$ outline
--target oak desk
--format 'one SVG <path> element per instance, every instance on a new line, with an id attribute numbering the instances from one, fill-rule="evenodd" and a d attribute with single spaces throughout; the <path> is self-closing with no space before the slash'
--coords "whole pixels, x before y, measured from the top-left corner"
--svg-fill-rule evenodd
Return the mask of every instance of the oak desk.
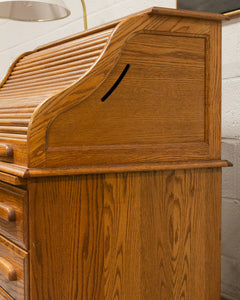
<path id="1" fill-rule="evenodd" d="M 221 179 L 221 167 L 229 165 L 220 157 L 221 87 L 221 15 L 152 8 L 137 14 L 38 48 L 22 55 L 14 62 L 2 83 L 0 94 L 0 299 L 64 300 L 219 300 L 220 292 Z"/>

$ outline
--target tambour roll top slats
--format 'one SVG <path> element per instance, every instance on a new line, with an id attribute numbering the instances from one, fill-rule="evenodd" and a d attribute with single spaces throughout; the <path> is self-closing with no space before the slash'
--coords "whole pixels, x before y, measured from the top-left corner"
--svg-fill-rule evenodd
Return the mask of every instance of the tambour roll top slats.
<path id="1" fill-rule="evenodd" d="M 218 140 L 212 132 L 218 132 L 214 122 L 217 108 L 215 101 L 221 97 L 214 92 L 219 79 L 212 70 L 219 67 L 220 63 L 216 58 L 216 45 L 220 39 L 219 33 L 220 20 L 224 19 L 220 15 L 156 8 L 151 8 L 144 11 L 64 39 L 39 47 L 33 51 L 22 54 L 13 64 L 0 86 L 0 160 L 9 165 L 13 164 L 33 168 L 50 168 L 76 166 L 149 162 L 153 163 L 168 160 L 210 159 L 219 159 Z M 196 17 L 201 21 L 195 22 Z"/>
<path id="2" fill-rule="evenodd" d="M 68 87 L 73 83 L 81 78 L 93 65 L 101 54 L 112 32 L 114 27 L 112 27 L 81 37 L 76 37 L 68 41 L 64 41 L 45 47 L 37 49 L 31 53 L 26 55 L 19 59 L 13 67 L 9 76 L 2 86 L 0 90 L 0 140 L 14 141 L 26 141 L 28 125 L 33 112 L 41 102 Z"/>

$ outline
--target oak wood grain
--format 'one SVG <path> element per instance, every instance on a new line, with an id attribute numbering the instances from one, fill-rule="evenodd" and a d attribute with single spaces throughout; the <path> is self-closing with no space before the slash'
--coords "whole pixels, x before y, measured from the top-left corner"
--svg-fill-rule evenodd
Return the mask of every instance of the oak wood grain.
<path id="1" fill-rule="evenodd" d="M 17 279 L 17 275 L 15 267 L 7 260 L 2 257 L 0 257 L 0 272 L 3 277 L 4 275 L 6 279 L 10 281 L 16 281 Z"/>
<path id="2" fill-rule="evenodd" d="M 151 8 L 144 11 L 85 32 L 43 46 L 20 56 L 10 68 L 0 87 L 0 143 L 12 149 L 12 156 L 1 156 L 0 171 L 0 202 L 0 299 L 28 300 L 220 300 L 220 236 L 221 214 L 221 167 L 231 165 L 226 161 L 222 161 L 220 144 L 221 136 L 221 21 L 224 17 L 219 15 L 155 8 Z"/>
<path id="3" fill-rule="evenodd" d="M 52 178 L 50 181 L 45 179 L 36 180 L 32 180 L 29 185 L 30 201 L 29 205 L 30 219 L 30 299 L 48 299 L 104 299 L 104 293 L 103 288 L 104 280 L 103 273 L 104 261 L 103 232 L 104 228 L 103 217 L 103 194 L 101 178 L 91 174 L 90 177 L 66 177 Z"/>
<path id="4" fill-rule="evenodd" d="M 215 144 L 219 139 L 219 115 L 220 99 L 219 94 L 221 77 L 220 58 L 220 20 L 225 17 L 220 15 L 158 8 L 155 7 L 80 34 L 57 41 L 21 55 L 11 67 L 1 86 L 0 93 L 1 104 L 0 111 L 0 141 L 12 144 L 14 156 L 4 160 L 31 167 L 53 167 L 64 162 L 65 167 L 74 164 L 101 164 L 135 163 L 141 161 L 152 162 L 195 159 L 220 159 L 219 145 Z M 130 65 L 129 71 L 119 86 L 105 103 L 101 105 L 96 101 L 106 93 L 116 81 L 126 64 Z M 105 147 L 102 152 L 95 149 L 100 145 Z M 62 154 L 68 150 L 69 157 Z M 91 110 L 86 111 L 85 107 L 91 106 Z M 112 113 L 112 118 L 104 116 Z M 112 130 L 108 131 L 110 122 Z M 92 125 L 90 119 L 96 121 Z M 184 109 L 191 106 L 192 110 Z M 81 125 L 81 130 L 75 127 Z M 90 133 L 89 127 L 94 128 Z M 140 114 L 144 110 L 145 116 Z"/>
<path id="5" fill-rule="evenodd" d="M 48 131 L 48 147 L 57 147 L 61 145 L 70 146 L 98 146 L 138 144 L 154 144 L 190 142 L 204 142 L 204 100 L 205 48 L 205 42 L 204 38 L 165 35 L 163 36 L 153 31 L 149 33 L 139 33 L 130 38 L 125 45 L 118 64 L 109 76 L 110 78 L 85 101 L 55 119 Z M 128 72 L 111 96 L 103 103 L 99 100 L 111 88 L 127 64 L 130 64 Z M 191 112 L 185 109 L 191 105 Z M 74 131 L 74 140 L 70 133 Z M 181 78 L 176 74 L 181 74 Z"/>
<path id="6" fill-rule="evenodd" d="M 7 221 L 8 222 L 12 222 L 16 220 L 15 209 L 11 206 L 7 204 L 3 203 L 0 202 L 0 217 Z"/>
<path id="7" fill-rule="evenodd" d="M 4 173 L 5 172 L 0 172 L 0 180 L 10 184 L 18 186 L 22 186 L 26 185 L 26 180 L 20 177 L 10 174 Z"/>
<path id="8" fill-rule="evenodd" d="M 27 249 L 28 245 L 28 202 L 27 193 L 25 190 L 11 186 L 11 185 L 1 182 L 0 183 L 0 234 L 8 238 L 21 247 Z"/>
<path id="9" fill-rule="evenodd" d="M 108 77 L 92 94 L 79 104 L 54 118 L 47 130 L 47 138 L 45 146 L 47 150 L 45 158 L 43 153 L 42 158 L 48 167 L 56 166 L 64 161 L 66 166 L 73 164 L 86 164 L 93 165 L 104 164 L 135 163 L 139 161 L 152 162 L 195 159 L 205 159 L 220 157 L 219 146 L 220 133 L 219 129 L 220 119 L 219 115 L 220 101 L 219 93 L 221 68 L 219 62 L 220 56 L 219 49 L 217 55 L 214 47 L 220 44 L 220 36 L 219 23 L 200 22 L 190 19 L 180 20 L 176 17 L 166 18 L 154 15 L 138 28 L 138 34 L 129 36 L 117 64 L 112 70 Z M 127 64 L 130 65 L 128 72 L 111 96 L 103 104 L 100 100 L 113 85 Z M 74 94 L 67 99 L 74 99 L 76 94 L 82 95 L 84 88 L 76 88 Z M 114 41 L 115 32 L 105 54 L 109 53 Z M 64 151 L 68 151 L 69 157 L 63 156 Z M 218 76 L 212 77 L 216 70 Z M 181 73 L 181 78 L 175 76 Z M 134 99 L 139 99 L 136 103 Z M 191 106 L 191 110 L 186 109 Z"/>
<path id="10" fill-rule="evenodd" d="M 151 163 L 130 164 L 112 165 L 102 166 L 97 165 L 91 166 L 82 166 L 63 168 L 45 168 L 41 169 L 33 168 L 27 168 L 23 166 L 16 165 L 3 162 L 0 162 L 0 177 L 2 181 L 9 183 L 13 185 L 19 185 L 26 186 L 27 182 L 27 178 L 32 177 L 54 176 L 59 175 L 75 175 L 82 174 L 103 173 L 107 173 L 137 171 L 146 171 L 163 170 L 182 169 L 186 169 L 222 167 L 227 167 L 232 166 L 232 163 L 226 160 L 209 160 L 205 161 L 204 160 L 200 161 L 179 161 L 173 162 Z"/>
<path id="11" fill-rule="evenodd" d="M 13 300 L 12 296 L 11 298 L 0 286 L 0 295 L 2 300 Z"/>
<path id="12" fill-rule="evenodd" d="M 0 237 L 0 257 L 1 257 L 0 261 L 3 262 L 5 261 L 7 266 L 15 273 L 15 277 L 6 278 L 4 272 L 0 272 L 0 285 L 3 289 L 7 291 L 7 293 L 17 300 L 24 300 L 28 299 L 28 290 L 27 286 L 28 282 L 28 268 L 27 253 L 16 246 L 1 236 Z"/>
<path id="13" fill-rule="evenodd" d="M 233 165 L 228 161 L 220 160 L 218 161 L 191 161 L 181 162 L 149 163 L 131 164 L 109 165 L 98 165 L 78 167 L 68 168 L 55 168 L 37 169 L 31 168 L 25 173 L 25 177 L 29 178 L 36 177 L 45 177 L 61 175 L 68 175 L 91 174 L 103 174 L 108 173 L 131 172 L 136 172 L 168 170 L 191 169 L 211 168 L 218 167 L 230 167 Z"/>
<path id="14" fill-rule="evenodd" d="M 0 156 L 9 157 L 13 156 L 13 150 L 11 145 L 5 144 L 0 144 Z M 0 129 L 1 127 L 1 122 L 0 124 Z"/>
<path id="15" fill-rule="evenodd" d="M 195 299 L 218 300 L 220 296 L 220 259 L 221 193 L 219 187 L 221 183 L 221 168 L 205 169 L 126 173 L 45 178 L 32 180 L 29 187 L 32 201 L 30 205 L 30 250 L 31 298 L 36 299 L 57 299 L 61 296 L 68 299 L 107 299 L 136 300 L 149 299 L 153 300 L 166 299 L 176 300 L 180 299 L 189 300 Z M 56 222 L 64 217 L 65 222 Z"/>
<path id="16" fill-rule="evenodd" d="M 113 29 L 109 29 L 99 33 L 95 33 L 91 36 L 84 37 L 80 39 L 68 42 L 63 45 L 57 45 L 57 46 L 42 50 L 39 55 L 39 51 L 33 51 L 19 58 L 11 68 L 11 70 L 0 89 L 1 106 L 17 107 L 13 115 L 9 110 L 10 117 L 6 120 L 0 118 L 0 139 L 10 141 L 16 144 L 17 141 L 21 140 L 26 143 L 28 126 L 31 116 L 23 120 L 18 117 L 18 113 L 22 113 L 22 110 L 18 109 L 22 105 L 26 106 L 33 105 L 35 109 L 42 101 L 72 85 L 76 81 L 94 64 L 102 52 Z M 19 160 L 19 154 L 14 156 L 14 161 L 23 165 L 23 160 Z M 0 146 L 0 157 L 1 153 L 6 156 L 4 151 L 2 151 Z M 19 147 L 14 147 L 14 151 L 18 152 Z M 60 80 L 56 80 L 59 75 Z"/>

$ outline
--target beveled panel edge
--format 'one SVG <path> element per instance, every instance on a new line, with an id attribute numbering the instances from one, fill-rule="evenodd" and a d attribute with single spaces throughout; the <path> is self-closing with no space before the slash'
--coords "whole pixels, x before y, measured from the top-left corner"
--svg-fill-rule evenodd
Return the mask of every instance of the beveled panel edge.
<path id="1" fill-rule="evenodd" d="M 14 165 L 10 165 L 4 162 L 0 162 L 0 172 L 4 172 L 13 174 L 23 179 L 37 177 L 61 176 L 68 175 L 95 174 L 112 173 L 132 172 L 136 172 L 143 171 L 141 172 L 170 170 L 185 169 L 212 168 L 230 167 L 234 165 L 226 160 L 204 160 L 200 161 L 184 161 L 157 163 L 146 163 L 130 164 L 108 165 L 79 166 L 77 167 L 53 168 L 25 168 L 20 166 Z M 4 174 L 7 176 L 10 174 Z"/>

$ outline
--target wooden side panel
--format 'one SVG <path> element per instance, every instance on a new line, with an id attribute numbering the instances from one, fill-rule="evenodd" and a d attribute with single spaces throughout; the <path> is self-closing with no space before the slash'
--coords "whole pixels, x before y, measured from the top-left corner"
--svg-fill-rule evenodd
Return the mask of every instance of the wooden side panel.
<path id="1" fill-rule="evenodd" d="M 215 90 L 221 81 L 220 70 L 220 37 L 221 33 L 219 21 L 199 20 L 188 18 L 153 15 L 144 14 L 132 17 L 119 24 L 103 54 L 91 71 L 87 73 L 83 79 L 71 87 L 67 92 L 52 98 L 39 106 L 28 129 L 29 161 L 29 167 L 54 167 L 76 165 L 88 164 L 88 165 L 121 163 L 152 162 L 195 159 L 220 159 L 220 149 L 217 140 L 220 136 L 218 128 L 220 119 L 219 113 L 220 99 Z M 159 39 L 169 38 L 173 42 L 168 50 L 166 41 L 154 46 L 148 40 L 150 46 L 144 47 L 140 42 L 136 48 L 132 39 L 136 33 L 154 35 Z M 117 81 L 128 63 L 130 67 L 118 86 L 102 104 L 101 100 Z M 166 113 L 166 123 L 162 116 L 157 118 L 159 109 L 155 103 L 161 103 L 162 113 Z M 169 80 L 164 86 L 164 72 L 161 74 L 161 66 Z M 180 39 L 186 41 L 187 49 L 179 43 Z M 154 103 L 151 116 L 148 105 Z M 141 61 L 144 57 L 141 68 L 136 60 Z M 148 59 L 150 67 L 143 66 Z M 175 86 L 175 92 L 170 84 L 171 80 Z M 141 111 L 146 108 L 146 117 Z M 127 76 L 133 80 L 131 86 Z M 182 125 L 178 126 L 182 114 Z M 176 106 L 170 115 L 174 102 Z M 172 71 L 175 67 L 177 71 L 174 75 Z M 186 96 L 183 89 L 187 86 Z M 192 109 L 192 115 L 186 113 Z M 157 89 L 160 77 L 162 80 Z M 89 102 L 88 109 L 84 106 Z M 120 92 L 125 97 L 119 97 Z M 165 94 L 164 101 L 161 93 Z M 77 110 L 73 113 L 74 105 Z M 180 102 L 176 101 L 176 94 Z M 144 103 L 137 102 L 144 99 Z M 95 124 L 88 121 L 95 120 Z M 126 134 L 121 136 L 121 131 Z M 160 51 L 164 49 L 166 54 Z M 185 63 L 185 69 L 181 62 Z M 118 111 L 116 109 L 119 100 Z M 132 106 L 133 102 L 138 105 Z M 86 130 L 85 124 L 89 125 Z M 165 100 L 169 97 L 170 101 Z M 182 74 L 183 78 L 180 84 Z M 70 109 L 72 114 L 68 113 Z"/>
<path id="2" fill-rule="evenodd" d="M 84 102 L 58 117 L 49 128 L 48 147 L 69 146 L 99 146 L 133 144 L 159 144 L 189 142 L 204 142 L 204 115 L 205 93 L 205 39 L 200 37 L 189 37 L 157 34 L 157 32 L 141 33 L 129 39 L 122 53 L 120 61 L 104 84 Z M 100 101 L 118 79 L 127 64 L 129 64 L 129 69 L 123 79 L 109 97 L 104 102 Z M 65 134 L 70 132 L 74 134 Z"/>
<path id="3" fill-rule="evenodd" d="M 43 178 L 30 182 L 30 237 L 31 245 L 30 272 L 31 276 L 30 289 L 32 299 L 48 299 L 121 300 L 191 300 L 195 299 L 208 300 L 220 300 L 220 275 L 221 177 L 221 168 L 214 169 L 203 169 L 96 175 L 59 177 L 48 179 Z"/>
<path id="4" fill-rule="evenodd" d="M 79 299 L 91 300 L 94 299 L 104 299 L 103 294 L 103 275 L 104 261 L 103 238 L 104 227 L 103 222 L 103 190 L 101 177 L 92 176 L 87 176 L 75 177 L 73 176 L 38 180 L 31 182 L 29 187 L 30 191 L 30 285 L 30 291 L 31 299 L 37 300 L 64 299 L 72 300 Z"/>
<path id="5" fill-rule="evenodd" d="M 143 260 L 142 277 L 142 299 L 161 299 L 165 300 L 172 299 L 209 299 L 219 299 L 220 295 L 220 234 L 221 216 L 220 212 L 221 198 L 220 192 L 221 174 L 219 170 L 204 169 L 206 170 L 174 171 L 169 171 L 156 175 L 154 180 L 151 174 L 146 175 L 145 183 L 142 187 L 146 193 L 143 197 L 142 208 L 141 236 L 142 240 L 142 256 L 148 258 Z"/>
<path id="6" fill-rule="evenodd" d="M 135 35 L 130 38 L 123 49 L 120 60 L 105 82 L 87 99 L 77 106 L 56 118 L 50 126 L 48 132 L 47 141 L 49 150 L 48 155 L 50 160 L 53 152 L 62 146 L 70 150 L 77 148 L 79 152 L 78 160 L 80 164 L 93 164 L 112 163 L 116 164 L 124 162 L 155 161 L 174 159 L 184 159 L 199 155 L 208 157 L 208 149 L 206 137 L 205 121 L 206 105 L 205 107 L 206 38 L 202 36 L 177 35 L 170 33 L 161 34 L 157 31 L 147 31 Z M 68 166 L 72 162 L 65 156 L 65 162 Z M 104 96 L 115 87 L 109 97 Z M 126 154 L 127 150 L 132 152 L 131 156 Z M 123 78 L 117 86 L 118 78 Z M 184 143 L 185 152 L 181 151 Z M 125 77 L 121 77 L 125 69 Z M 51 165 L 57 164 L 56 159 Z"/>
<path id="7" fill-rule="evenodd" d="M 105 81 L 96 89 L 94 93 L 79 104 L 60 114 L 50 122 L 46 137 L 46 166 L 53 167 L 63 163 L 67 165 L 91 165 L 148 162 L 171 161 L 175 160 L 220 159 L 220 140 L 221 66 L 220 44 L 221 38 L 220 23 L 207 21 L 198 23 L 194 20 L 189 20 L 173 18 L 163 19 L 161 23 L 159 17 L 152 17 L 147 26 L 143 29 L 129 37 L 122 50 L 119 60 Z M 67 150 L 68 156 L 64 155 Z"/>
<path id="8" fill-rule="evenodd" d="M 141 251 L 140 214 L 140 202 L 141 198 L 140 189 L 140 178 L 139 173 L 134 174 L 128 173 L 120 174 L 106 175 L 104 182 L 104 247 L 105 251 L 104 266 L 104 299 L 109 300 L 127 299 L 136 300 L 141 300 Z"/>

